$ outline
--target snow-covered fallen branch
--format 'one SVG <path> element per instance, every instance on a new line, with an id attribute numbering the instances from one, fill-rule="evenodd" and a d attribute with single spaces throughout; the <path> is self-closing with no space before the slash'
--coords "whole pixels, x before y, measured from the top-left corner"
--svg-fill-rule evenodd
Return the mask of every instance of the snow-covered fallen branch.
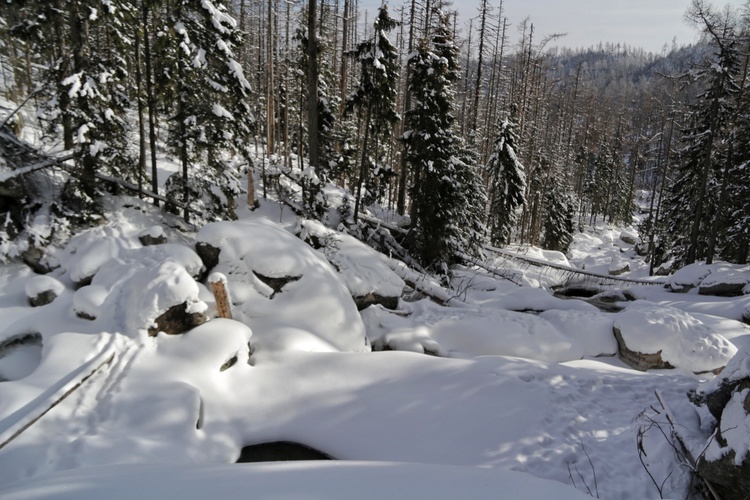
<path id="1" fill-rule="evenodd" d="M 428 275 L 417 273 L 402 262 L 397 260 L 385 257 L 384 260 L 389 267 L 410 287 L 419 292 L 424 294 L 440 305 L 446 306 L 455 297 L 450 292 L 433 281 Z"/>
<path id="2" fill-rule="evenodd" d="M 8 171 L 0 172 L 0 183 L 4 183 L 11 179 L 40 170 L 51 167 L 58 166 L 75 157 L 72 153 L 58 158 L 51 158 L 23 167 Z"/>

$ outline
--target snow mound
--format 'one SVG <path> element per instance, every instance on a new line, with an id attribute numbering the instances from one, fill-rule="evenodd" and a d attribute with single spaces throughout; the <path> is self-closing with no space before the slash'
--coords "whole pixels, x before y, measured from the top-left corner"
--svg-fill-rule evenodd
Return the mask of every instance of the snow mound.
<path id="1" fill-rule="evenodd" d="M 226 275 L 233 304 L 235 318 L 250 326 L 255 333 L 254 346 L 260 350 L 316 350 L 369 351 L 364 326 L 348 289 L 324 257 L 294 236 L 271 222 L 259 219 L 251 221 L 218 222 L 207 225 L 197 234 L 197 241 L 220 249 L 219 264 L 212 270 Z"/>
<path id="2" fill-rule="evenodd" d="M 158 252 L 153 251 L 156 247 L 147 247 L 125 253 L 124 258 L 112 258 L 100 267 L 91 284 L 78 290 L 74 299 L 74 307 L 77 311 L 113 323 L 117 329 L 130 336 L 136 335 L 138 331 L 151 328 L 158 317 L 172 307 L 185 303 L 188 313 L 204 313 L 208 306 L 199 298 L 200 288 L 186 268 L 177 261 L 189 254 L 196 255 L 189 249 L 175 245 L 171 250 L 182 248 L 187 251 L 175 252 L 177 258 L 162 260 L 150 258 L 169 249 L 162 249 Z M 193 263 L 191 270 L 201 269 Z"/>
<path id="3" fill-rule="evenodd" d="M 712 268 L 704 263 L 696 263 L 683 267 L 670 276 L 666 285 L 673 291 L 678 292 L 685 292 L 690 290 L 699 286 L 702 281 L 712 272 Z"/>
<path id="4" fill-rule="evenodd" d="M 328 229 L 320 222 L 308 220 L 300 221 L 299 236 L 304 240 L 314 239 L 319 242 L 323 253 L 331 264 L 337 271 L 353 297 L 364 297 L 368 295 L 376 295 L 382 297 L 400 297 L 405 285 L 404 281 L 384 262 L 383 255 L 351 236 Z"/>
<path id="5" fill-rule="evenodd" d="M 54 474 L 19 483 L 0 491 L 5 500 L 28 498 L 84 499 L 179 498 L 184 500 L 209 498 L 217 496 L 238 498 L 246 496 L 249 487 L 255 499 L 303 498 L 309 500 L 329 500 L 357 498 L 364 500 L 429 498 L 435 500 L 462 498 L 495 498 L 500 490 L 507 500 L 539 500 L 553 498 L 560 500 L 582 500 L 590 497 L 562 483 L 537 478 L 521 472 L 453 466 L 384 462 L 326 462 L 270 463 L 232 465 L 220 464 L 192 465 L 124 465 L 81 469 Z"/>
<path id="6" fill-rule="evenodd" d="M 55 278 L 48 276 L 34 276 L 26 282 L 25 291 L 28 298 L 33 298 L 46 292 L 51 292 L 58 296 L 62 293 L 65 288 L 63 284 Z"/>
<path id="7" fill-rule="evenodd" d="M 612 320 L 607 320 L 605 314 L 588 311 L 549 311 L 540 316 L 501 309 L 446 308 L 435 305 L 427 301 L 409 304 L 413 317 L 401 317 L 381 309 L 371 308 L 362 312 L 373 345 L 379 348 L 427 353 L 445 357 L 470 358 L 487 355 L 513 356 L 548 362 L 562 362 L 580 359 L 586 356 L 610 355 L 617 351 L 612 332 Z M 575 325 L 579 320 L 590 320 L 599 327 L 594 334 Z"/>
<path id="8" fill-rule="evenodd" d="M 662 360 L 674 367 L 682 368 L 697 373 L 711 372 L 726 366 L 729 361 L 737 352 L 737 348 L 726 339 L 701 321 L 687 313 L 673 307 L 652 305 L 645 302 L 636 301 L 626 309 L 616 314 L 614 326 L 620 333 L 627 347 L 632 351 L 645 354 L 660 353 Z"/>

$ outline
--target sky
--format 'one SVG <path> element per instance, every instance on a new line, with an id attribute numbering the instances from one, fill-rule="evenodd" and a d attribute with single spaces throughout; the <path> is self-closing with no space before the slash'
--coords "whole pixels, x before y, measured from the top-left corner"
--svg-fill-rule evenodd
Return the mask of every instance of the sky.
<path id="1" fill-rule="evenodd" d="M 515 28 L 528 16 L 533 23 L 537 34 L 541 37 L 557 33 L 568 33 L 552 45 L 575 47 L 588 47 L 603 42 L 624 43 L 653 52 L 661 52 L 665 43 L 670 44 L 675 36 L 678 45 L 686 45 L 697 40 L 698 30 L 684 20 L 684 15 L 692 0 L 504 0 L 505 15 L 511 23 L 510 40 L 515 42 L 519 37 Z M 460 18 L 467 22 L 469 18 L 477 15 L 478 0 L 453 0 L 453 5 L 459 12 Z M 720 8 L 727 4 L 736 7 L 744 5 L 746 0 L 719 0 L 712 3 Z M 390 8 L 398 8 L 403 3 L 399 0 L 389 0 Z M 379 5 L 380 0 L 367 0 L 367 4 Z M 501 0 L 489 0 L 491 5 L 498 6 Z"/>

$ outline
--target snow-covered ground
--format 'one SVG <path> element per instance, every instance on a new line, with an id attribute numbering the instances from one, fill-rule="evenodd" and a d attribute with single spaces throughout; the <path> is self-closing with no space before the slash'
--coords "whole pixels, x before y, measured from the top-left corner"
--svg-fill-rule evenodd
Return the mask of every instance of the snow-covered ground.
<path id="1" fill-rule="evenodd" d="M 240 221 L 211 224 L 194 234 L 185 234 L 145 203 L 115 203 L 109 223 L 75 237 L 53 257 L 60 266 L 43 279 L 19 264 L 0 269 L 0 498 L 199 498 L 251 494 L 256 498 L 611 498 L 659 498 L 650 474 L 663 488 L 664 497 L 685 498 L 689 479 L 663 435 L 653 427 L 643 436 L 644 457 L 638 457 L 639 432 L 663 418 L 654 411 L 657 389 L 675 407 L 687 404 L 686 392 L 714 375 L 698 375 L 720 352 L 696 353 L 688 343 L 714 337 L 724 356 L 750 347 L 750 331 L 740 320 L 748 299 L 707 298 L 694 290 L 678 295 L 658 286 L 630 287 L 638 302 L 621 301 L 622 313 L 603 312 L 583 300 L 554 298 L 548 291 L 497 278 L 478 268 L 458 269 L 445 307 L 413 292 L 392 311 L 376 305 L 358 312 L 352 297 L 371 293 L 388 295 L 404 285 L 402 268 L 348 236 L 332 236 L 316 251 L 294 235 L 326 231 L 313 225 L 302 228 L 291 211 L 267 200 L 255 213 L 240 206 Z M 613 327 L 618 321 L 646 330 L 671 317 L 670 334 L 683 340 L 673 370 L 635 371 L 618 359 Z M 578 236 L 568 256 L 530 249 L 536 258 L 607 274 L 617 257 L 631 262 L 631 276 L 643 276 L 644 264 L 620 235 L 630 229 L 604 228 Z M 332 456 L 336 461 L 275 464 L 234 464 L 244 446 L 275 441 L 299 442 Z M 216 307 L 193 243 L 197 241 L 222 249 L 212 272 L 221 272 L 228 286 L 235 320 L 214 318 Z M 182 304 L 193 313 L 206 313 L 211 320 L 181 335 L 147 334 L 160 312 Z M 32 308 L 27 300 L 49 290 L 58 296 L 49 304 Z M 146 233 L 167 238 L 168 244 L 144 247 L 138 237 Z M 541 284 L 530 269 L 520 282 Z M 653 305 L 673 307 L 664 313 L 642 311 Z"/>

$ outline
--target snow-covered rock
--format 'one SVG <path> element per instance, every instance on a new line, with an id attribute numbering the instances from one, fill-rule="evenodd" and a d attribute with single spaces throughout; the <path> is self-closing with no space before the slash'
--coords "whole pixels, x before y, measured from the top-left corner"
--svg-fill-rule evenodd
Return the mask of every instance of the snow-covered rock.
<path id="1" fill-rule="evenodd" d="M 153 261 L 145 257 L 158 247 L 145 247 L 140 251 L 129 254 L 129 258 L 113 258 L 103 265 L 93 279 L 92 286 L 80 289 L 73 300 L 77 311 L 104 321 L 112 321 L 122 333 L 132 336 L 141 330 L 148 330 L 153 336 L 160 330 L 170 333 L 180 333 L 205 321 L 207 306 L 199 297 L 200 289 L 195 280 L 183 265 L 173 260 Z"/>
<path id="2" fill-rule="evenodd" d="M 139 240 L 143 246 L 147 246 L 158 245 L 163 244 L 167 242 L 167 238 L 162 227 L 157 225 L 140 232 L 138 236 Z"/>
<path id="3" fill-rule="evenodd" d="M 712 272 L 711 267 L 703 263 L 694 263 L 680 269 L 670 276 L 667 285 L 670 290 L 677 293 L 682 293 L 687 292 L 699 286 L 704 279 Z"/>
<path id="4" fill-rule="evenodd" d="M 52 303 L 65 289 L 64 285 L 55 278 L 48 276 L 36 276 L 29 279 L 25 286 L 25 291 L 29 302 L 32 307 L 38 307 Z"/>
<path id="5" fill-rule="evenodd" d="M 327 351 L 366 351 L 370 349 L 362 320 L 347 288 L 325 258 L 296 237 L 268 220 L 220 222 L 207 225 L 197 235 L 197 246 L 218 248 L 218 263 L 212 270 L 226 275 L 233 304 L 233 313 L 235 318 L 250 326 L 255 333 L 254 344 L 258 350 L 278 350 L 283 349 Z"/>
<path id="6" fill-rule="evenodd" d="M 631 230 L 623 230 L 619 236 L 620 240 L 630 245 L 634 245 L 638 243 L 639 237 L 638 232 Z"/>
<path id="7" fill-rule="evenodd" d="M 621 359 L 634 368 L 642 370 L 679 367 L 696 373 L 719 372 L 737 351 L 736 347 L 701 321 L 683 311 L 667 306 L 656 306 L 637 300 L 625 310 L 616 314 L 614 325 L 614 332 L 619 345 Z"/>
<path id="8" fill-rule="evenodd" d="M 750 498 L 750 356 L 747 351 L 740 351 L 732 359 L 719 377 L 701 385 L 698 391 L 700 403 L 705 403 L 716 420 L 716 431 L 705 446 L 704 459 L 699 462 L 699 472 L 704 479 L 710 481 L 723 498 L 734 500 Z"/>
<path id="9" fill-rule="evenodd" d="M 630 272 L 630 266 L 628 261 L 616 259 L 610 265 L 608 269 L 608 274 L 612 276 L 618 276 Z"/>
<path id="10" fill-rule="evenodd" d="M 702 280 L 699 286 L 698 293 L 702 295 L 709 295 L 727 297 L 739 296 L 743 294 L 746 287 L 750 281 L 750 271 L 747 266 L 725 265 L 715 269 L 707 276 Z"/>
<path id="11" fill-rule="evenodd" d="M 412 315 L 422 318 L 418 320 L 389 313 L 383 309 L 369 308 L 363 314 L 373 346 L 378 349 L 402 350 L 430 354 L 445 357 L 470 358 L 485 355 L 512 356 L 551 362 L 561 362 L 581 359 L 586 356 L 613 355 L 616 351 L 616 345 L 612 336 L 612 319 L 605 314 L 596 311 L 558 310 L 546 311 L 540 315 L 490 308 L 478 310 L 467 308 L 445 308 L 423 300 L 409 305 Z M 584 333 L 576 322 L 589 321 L 595 329 Z"/>
<path id="12" fill-rule="evenodd" d="M 336 270 L 352 296 L 360 311 L 372 304 L 380 304 L 390 309 L 396 309 L 406 283 L 384 262 L 383 255 L 351 236 L 333 231 L 316 221 L 305 220 L 300 222 L 296 232 L 298 236 L 320 250 Z"/>

